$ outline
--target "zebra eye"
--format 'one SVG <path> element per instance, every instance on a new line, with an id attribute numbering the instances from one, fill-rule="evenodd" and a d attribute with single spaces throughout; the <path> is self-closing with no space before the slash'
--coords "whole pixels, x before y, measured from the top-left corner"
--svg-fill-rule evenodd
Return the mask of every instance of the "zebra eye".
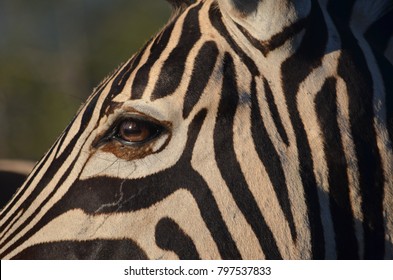
<path id="1" fill-rule="evenodd" d="M 136 144 L 143 143 L 152 139 L 158 136 L 162 132 L 162 127 L 158 126 L 158 125 L 151 122 L 134 118 L 128 118 L 121 121 L 117 126 L 117 131 L 114 136 L 114 138 L 125 144 Z"/>

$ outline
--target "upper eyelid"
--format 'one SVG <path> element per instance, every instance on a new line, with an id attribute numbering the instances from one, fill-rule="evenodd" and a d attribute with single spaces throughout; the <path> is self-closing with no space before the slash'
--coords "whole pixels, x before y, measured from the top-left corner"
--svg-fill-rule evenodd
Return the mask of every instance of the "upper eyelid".
<path id="1" fill-rule="evenodd" d="M 118 130 L 120 124 L 124 121 L 128 120 L 139 121 L 144 123 L 149 124 L 156 127 L 165 129 L 165 127 L 161 125 L 162 124 L 158 121 L 154 119 L 144 115 L 138 114 L 126 114 L 122 116 L 121 116 L 115 120 L 113 124 L 110 127 L 108 131 L 114 131 Z"/>
<path id="2" fill-rule="evenodd" d="M 114 122 L 110 127 L 114 128 L 118 127 L 120 123 L 124 121 L 129 119 L 143 122 L 157 127 L 163 130 L 169 130 L 170 128 L 167 124 L 160 121 L 149 116 L 139 113 L 128 113 L 121 115 L 120 115 Z"/>
<path id="3" fill-rule="evenodd" d="M 123 103 L 122 107 L 122 111 L 125 113 L 132 113 L 134 112 L 141 115 L 148 116 L 153 119 L 160 122 L 165 120 L 166 119 L 165 115 L 168 115 L 165 109 L 162 109 L 158 110 L 155 105 L 147 104 L 145 101 L 141 100 L 131 100 Z"/>

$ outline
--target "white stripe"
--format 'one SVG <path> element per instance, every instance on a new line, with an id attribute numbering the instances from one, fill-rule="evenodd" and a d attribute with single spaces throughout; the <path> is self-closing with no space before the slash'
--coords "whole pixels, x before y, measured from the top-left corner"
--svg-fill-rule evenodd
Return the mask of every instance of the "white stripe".
<path id="1" fill-rule="evenodd" d="M 3 209 L 2 212 L 6 211 L 6 215 L 4 217 L 0 222 L 1 227 L 10 217 L 14 213 L 21 210 L 18 210 L 24 202 L 31 194 L 42 177 L 45 173 L 49 167 L 55 155 L 55 152 L 60 142 L 56 142 L 53 149 L 51 154 L 49 155 L 47 160 L 34 178 L 32 182 L 28 187 L 26 184 L 29 180 L 34 174 L 34 173 L 39 167 L 41 163 L 38 163 L 30 175 L 27 179 L 24 184 L 13 197 L 9 204 L 13 203 L 17 196 L 23 191 L 25 191 L 22 197 L 10 209 L 6 208 Z M 20 224 L 16 222 L 14 225 L 13 222 L 17 220 L 15 218 L 9 222 L 9 226 L 7 228 L 13 223 L 13 225 L 11 230 L 15 230 Z M 10 234 L 10 232 L 0 237 L 0 242 L 3 242 Z M 6 249 L 6 247 L 0 248 L 0 252 L 1 251 Z M 24 214 L 26 215 L 27 210 Z M 4 234 L 5 232 L 1 233 Z"/>
<path id="2" fill-rule="evenodd" d="M 218 259 L 220 255 L 216 246 L 202 218 L 197 205 L 192 195 L 188 191 L 180 189 L 162 201 L 154 205 L 147 209 L 131 212 L 116 213 L 96 215 L 90 215 L 86 214 L 81 210 L 71 210 L 53 220 L 40 230 L 21 246 L 6 257 L 11 258 L 30 246 L 41 243 L 61 241 L 83 241 L 101 239 L 119 240 L 128 239 L 135 241 L 146 253 L 149 259 L 177 259 L 177 256 L 172 252 L 163 250 L 157 247 L 155 239 L 155 228 L 158 222 L 163 218 L 168 217 L 174 220 L 194 242 L 200 257 L 204 259 Z M 62 228 L 61 232 L 58 228 Z"/>
<path id="3" fill-rule="evenodd" d="M 358 164 L 356 154 L 355 144 L 352 138 L 350 117 L 349 110 L 349 106 L 350 102 L 345 81 L 339 77 L 337 80 L 337 111 L 338 116 L 337 118 L 343 144 L 345 156 L 347 163 L 347 173 L 350 192 L 350 201 L 354 217 L 355 230 L 359 248 L 359 256 L 362 257 L 364 253 L 364 232 L 362 223 L 363 219 L 363 214 L 361 206 L 362 204 L 362 198 L 360 193 Z"/>
<path id="4" fill-rule="evenodd" d="M 318 188 L 318 195 L 321 212 L 321 219 L 324 231 L 325 244 L 325 257 L 329 259 L 336 258 L 335 245 L 335 236 L 329 199 L 329 172 L 324 151 L 323 133 L 319 125 L 317 113 L 315 110 L 315 99 L 317 94 L 322 88 L 327 78 L 334 76 L 337 66 L 339 52 L 334 52 L 326 55 L 322 61 L 322 65 L 316 69 L 315 68 L 300 85 L 297 95 L 297 105 L 307 136 L 311 151 L 314 168 L 314 173 Z"/>
<path id="5" fill-rule="evenodd" d="M 80 149 L 74 149 L 55 175 L 29 207 L 7 235 L 11 234 L 14 229 L 28 219 L 54 189 L 75 158 L 79 156 L 78 160 L 70 174 L 56 192 L 45 205 L 41 208 L 37 214 L 29 224 L 15 235 L 15 237 L 2 248 L 3 251 L 7 249 L 10 245 L 20 238 L 36 225 L 50 208 L 61 199 L 78 176 L 81 169 L 85 161 L 89 158 L 89 153 L 84 153 L 83 150 L 88 151 L 94 136 L 90 137 L 90 141 L 86 141 L 86 137 L 91 133 L 98 119 L 101 106 L 109 90 L 108 85 L 100 97 L 90 122 L 86 127 L 84 132 L 79 137 L 76 145 Z M 53 152 L 43 168 L 33 182 L 29 187 L 30 193 L 40 179 L 44 176 L 43 171 L 46 171 L 53 159 L 53 154 L 57 150 L 53 148 Z M 18 201 L 24 201 L 25 197 Z M 81 116 L 83 114 L 83 110 L 80 113 Z M 55 144 L 58 145 L 59 141 Z"/>
<path id="6" fill-rule="evenodd" d="M 250 190 L 254 197 L 262 214 L 276 241 L 281 255 L 284 259 L 300 259 L 300 250 L 305 248 L 298 248 L 298 244 L 301 246 L 309 242 L 309 235 L 302 234 L 295 245 L 292 241 L 290 228 L 278 200 L 275 190 L 264 166 L 259 157 L 255 148 L 251 131 L 251 109 L 248 103 L 239 105 L 235 116 L 234 127 L 234 142 L 236 155 Z M 299 207 L 294 214 L 295 229 L 298 233 L 299 228 L 306 226 L 307 219 L 305 213 L 305 208 Z M 245 71 L 242 71 L 242 80 L 239 79 L 239 93 L 243 94 L 250 91 L 249 87 L 251 78 L 249 74 L 245 75 Z M 258 92 L 261 113 L 265 116 L 268 109 L 266 102 L 262 101 L 262 92 Z M 262 79 L 258 79 L 257 89 L 263 89 Z M 239 68 L 242 63 L 238 63 L 237 70 Z M 266 122 L 266 126 L 270 125 Z"/>

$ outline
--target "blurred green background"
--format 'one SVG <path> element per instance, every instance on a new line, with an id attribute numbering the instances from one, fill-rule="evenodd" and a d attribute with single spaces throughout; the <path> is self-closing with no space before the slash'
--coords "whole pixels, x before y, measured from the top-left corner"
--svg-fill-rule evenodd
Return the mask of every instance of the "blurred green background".
<path id="1" fill-rule="evenodd" d="M 0 158 L 13 158 L 37 160 L 47 151 L 66 126 L 83 102 L 101 80 L 135 52 L 166 23 L 170 14 L 170 6 L 165 0 L 65 0 L 61 1 L 45 0 L 0 0 Z"/>

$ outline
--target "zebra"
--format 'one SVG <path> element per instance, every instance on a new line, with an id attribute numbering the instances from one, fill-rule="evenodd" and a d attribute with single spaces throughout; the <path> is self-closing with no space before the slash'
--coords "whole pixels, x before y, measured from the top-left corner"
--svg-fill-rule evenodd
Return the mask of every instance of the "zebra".
<path id="1" fill-rule="evenodd" d="M 393 29 L 393 2 L 389 0 L 368 1 L 364 0 L 171 0 L 173 14 L 164 28 L 98 86 L 51 148 L 37 164 L 23 185 L 0 213 L 0 257 L 4 259 L 393 259 L 393 161 L 392 150 L 393 128 Z"/>

